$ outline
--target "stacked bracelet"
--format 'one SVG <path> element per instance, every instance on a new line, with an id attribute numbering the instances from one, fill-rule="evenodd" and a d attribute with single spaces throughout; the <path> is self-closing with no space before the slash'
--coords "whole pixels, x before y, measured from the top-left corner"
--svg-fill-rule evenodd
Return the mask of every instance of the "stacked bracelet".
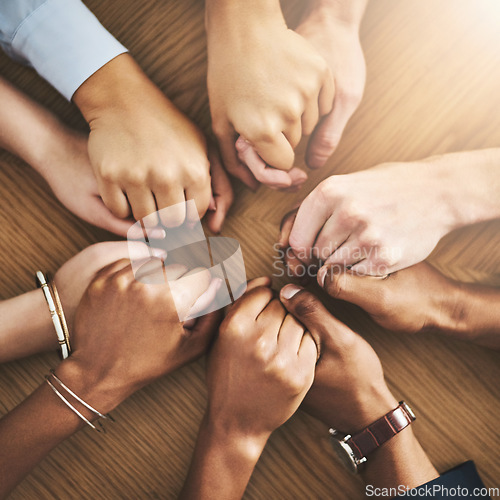
<path id="1" fill-rule="evenodd" d="M 114 422 L 114 420 L 109 414 L 103 414 L 91 406 L 78 396 L 61 381 L 55 374 L 54 370 L 51 370 L 49 375 L 46 376 L 46 381 L 54 392 L 64 403 L 70 409 L 91 428 L 98 432 L 105 432 L 105 431 L 100 422 L 98 422 L 99 428 L 96 426 L 89 420 L 76 408 L 68 400 L 58 389 L 54 383 L 57 383 L 60 387 L 63 390 L 83 406 L 93 413 L 99 418 L 102 418 Z"/>
<path id="2" fill-rule="evenodd" d="M 47 303 L 58 339 L 63 359 L 68 358 L 71 353 L 71 348 L 69 338 L 69 332 L 62 307 L 57 290 L 57 289 L 53 280 L 49 280 L 49 284 L 45 276 L 41 271 L 37 271 L 36 276 L 37 285 L 42 289 L 45 299 Z"/>

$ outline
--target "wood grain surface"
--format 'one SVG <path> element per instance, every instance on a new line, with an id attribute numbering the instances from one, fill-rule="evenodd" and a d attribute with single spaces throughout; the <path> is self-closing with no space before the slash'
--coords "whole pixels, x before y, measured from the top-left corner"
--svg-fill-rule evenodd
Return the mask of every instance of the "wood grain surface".
<path id="1" fill-rule="evenodd" d="M 364 169 L 382 162 L 413 160 L 435 154 L 500 145 L 500 5 L 498 0 L 371 0 L 361 31 L 368 69 L 368 81 L 362 105 L 350 123 L 338 151 L 324 170 L 309 172 L 309 181 L 298 195 L 281 194 L 262 188 L 255 194 L 235 183 L 237 198 L 223 234 L 237 238 L 241 242 L 249 278 L 275 272 L 276 254 L 273 248 L 282 216 L 322 179 L 330 175 Z M 182 486 L 205 403 L 204 360 L 178 371 L 134 395 L 115 412 L 117 422 L 104 437 L 86 429 L 63 444 L 44 460 L 12 494 L 12 499 L 174 499 Z M 357 307 L 330 301 L 331 310 L 368 339 L 382 360 L 388 382 L 395 395 L 409 401 L 419 415 L 414 430 L 440 472 L 468 459 L 474 459 L 487 486 L 500 486 L 500 355 L 482 348 L 429 334 L 402 338 L 376 326 Z M 208 131 L 210 121 L 205 83 L 206 51 L 203 17 L 204 5 L 200 0 L 87 0 L 88 5 L 108 29 L 125 44 L 155 83 L 190 117 Z M 4 299 L 34 288 L 33 273 L 38 267 L 53 271 L 70 257 L 93 242 L 116 238 L 79 220 L 62 207 L 42 180 L 23 161 L 0 151 L 0 297 Z M 247 499 L 362 499 L 363 485 L 344 471 L 332 456 L 325 427 L 300 412 L 272 436 L 246 491 Z M 442 272 L 460 280 L 500 285 L 500 222 L 491 222 L 459 230 L 445 237 L 430 259 Z M 55 352 L 0 366 L 0 415 L 9 411 L 43 381 L 44 374 L 59 361 Z M 79 112 L 31 70 L 15 64 L 1 54 L 0 74 L 76 128 L 86 130 Z M 295 23 L 304 3 L 292 0 L 283 4 L 291 24 Z M 276 288 L 290 280 L 285 276 L 273 279 Z M 297 164 L 303 166 L 303 143 L 297 156 Z"/>

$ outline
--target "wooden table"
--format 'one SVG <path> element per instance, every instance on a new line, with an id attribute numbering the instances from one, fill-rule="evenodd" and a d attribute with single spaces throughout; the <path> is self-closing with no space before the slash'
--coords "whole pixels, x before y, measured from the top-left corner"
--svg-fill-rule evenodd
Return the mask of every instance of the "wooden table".
<path id="1" fill-rule="evenodd" d="M 273 247 L 282 215 L 326 176 L 364 169 L 382 162 L 414 160 L 435 154 L 500 145 L 500 7 L 497 0 L 372 0 L 361 30 L 368 68 L 368 82 L 363 103 L 349 125 L 340 148 L 324 170 L 312 172 L 304 190 L 296 195 L 281 194 L 262 188 L 255 194 L 236 185 L 237 198 L 223 234 L 240 240 L 249 277 L 272 273 L 276 254 Z M 175 498 L 182 485 L 205 404 L 203 361 L 185 368 L 134 395 L 114 413 L 118 422 L 106 437 L 84 430 L 53 451 L 13 493 L 12 499 L 130 499 Z M 487 486 L 499 486 L 500 472 L 500 362 L 499 354 L 472 345 L 427 334 L 410 338 L 383 331 L 356 307 L 334 304 L 332 310 L 370 341 L 381 358 L 392 391 L 412 403 L 419 417 L 415 432 L 440 472 L 467 459 L 474 459 Z M 205 85 L 206 59 L 202 1 L 195 0 L 117 0 L 104 2 L 89 0 L 88 4 L 102 21 L 129 49 L 149 75 L 176 104 L 205 129 L 210 125 Z M 4 152 L 0 152 L 0 260 L 0 294 L 3 299 L 32 289 L 34 271 L 38 268 L 53 270 L 88 244 L 113 237 L 80 221 L 60 206 L 41 179 L 25 163 Z M 348 475 L 334 459 L 324 427 L 301 412 L 272 436 L 247 489 L 247 499 L 352 499 L 364 497 L 362 483 Z M 443 272 L 460 280 L 500 285 L 500 221 L 456 231 L 444 239 L 429 260 Z M 0 414 L 5 414 L 35 389 L 58 360 L 56 353 L 29 358 L 0 367 Z M 85 125 L 77 110 L 31 71 L 0 56 L 0 73 L 73 126 L 85 131 Z M 301 8 L 299 0 L 284 5 L 292 22 Z M 276 288 L 289 280 L 284 278 L 273 280 Z M 296 163 L 304 165 L 301 145 Z"/>

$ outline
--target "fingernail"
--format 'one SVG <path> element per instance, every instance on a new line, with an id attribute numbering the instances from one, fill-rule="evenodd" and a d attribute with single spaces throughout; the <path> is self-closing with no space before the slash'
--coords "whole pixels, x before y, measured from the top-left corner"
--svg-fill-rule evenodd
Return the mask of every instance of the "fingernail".
<path id="1" fill-rule="evenodd" d="M 323 289 L 324 287 L 325 280 L 328 272 L 328 266 L 324 265 L 326 266 L 321 267 L 317 275 L 317 279 L 319 284 Z"/>
<path id="2" fill-rule="evenodd" d="M 304 288 L 297 285 L 291 284 L 282 288 L 281 292 L 281 296 L 284 298 L 288 300 L 292 298 L 299 292 Z"/>
<path id="3" fill-rule="evenodd" d="M 166 237 L 166 233 L 164 229 L 159 228 L 156 228 L 152 229 L 147 229 L 147 232 L 148 238 L 157 239 L 163 239 Z"/>
<path id="4" fill-rule="evenodd" d="M 167 251 L 163 249 L 153 248 L 151 248 L 151 253 L 152 251 L 153 256 L 163 259 L 163 260 L 166 259 L 167 255 Z"/>

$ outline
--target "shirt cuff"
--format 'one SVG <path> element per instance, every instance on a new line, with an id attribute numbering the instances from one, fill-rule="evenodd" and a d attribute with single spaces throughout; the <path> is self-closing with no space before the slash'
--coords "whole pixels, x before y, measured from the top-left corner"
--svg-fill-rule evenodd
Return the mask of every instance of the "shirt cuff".
<path id="1" fill-rule="evenodd" d="M 429 482 L 410 490 L 405 494 L 396 498 L 426 499 L 437 499 L 441 500 L 448 499 L 474 499 L 483 498 L 490 499 L 487 489 L 481 479 L 473 461 L 468 461 L 446 472 L 439 477 Z"/>
<path id="2" fill-rule="evenodd" d="M 80 0 L 48 0 L 28 16 L 18 29 L 12 41 L 12 47 L 16 53 L 23 56 L 39 74 L 58 90 L 69 101 L 80 85 L 105 64 L 117 56 L 128 51 L 99 22 Z"/>

